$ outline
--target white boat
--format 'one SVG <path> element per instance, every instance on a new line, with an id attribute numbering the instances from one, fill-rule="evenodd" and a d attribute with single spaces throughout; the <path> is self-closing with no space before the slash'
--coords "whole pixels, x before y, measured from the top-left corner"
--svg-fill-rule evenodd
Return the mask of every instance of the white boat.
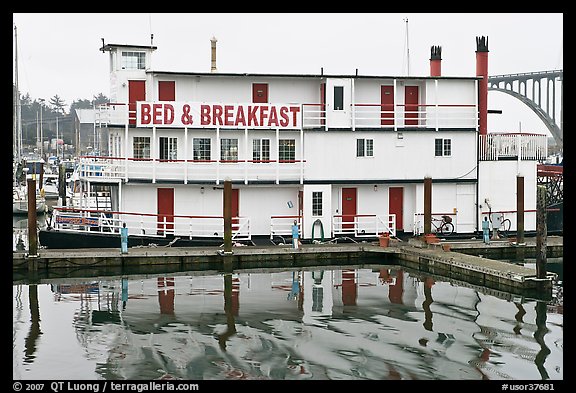
<path id="1" fill-rule="evenodd" d="M 43 180 L 43 185 L 41 190 L 44 194 L 45 199 L 58 199 L 59 195 L 59 174 L 54 174 L 44 173 Z"/>
<path id="2" fill-rule="evenodd" d="M 13 185 L 13 214 L 28 214 L 28 196 L 27 187 L 20 185 Z M 37 193 L 36 198 L 36 213 L 43 213 L 46 211 L 47 207 L 45 198 L 40 195 L 40 193 Z"/>
<path id="3" fill-rule="evenodd" d="M 299 240 L 312 243 L 329 239 L 376 240 L 381 233 L 417 235 L 424 222 L 424 197 L 434 178 L 434 197 L 430 215 L 437 219 L 444 215 L 451 217 L 455 235 L 475 236 L 486 211 L 486 199 L 496 207 L 492 212 L 506 214 L 515 228 L 517 210 L 516 183 L 519 171 L 526 174 L 525 195 L 536 195 L 536 164 L 547 154 L 546 134 L 487 132 L 487 93 L 478 85 L 487 81 L 486 57 L 477 55 L 476 64 L 483 77 L 442 77 L 437 67 L 431 67 L 431 75 L 418 77 L 375 75 L 311 75 L 181 72 L 150 72 L 148 65 L 156 46 L 106 44 L 100 50 L 110 52 L 111 103 L 92 109 L 93 128 L 109 145 L 100 147 L 108 154 L 79 156 L 72 180 L 74 196 L 66 206 L 54 207 L 52 225 L 40 231 L 39 240 L 46 248 L 87 247 L 120 247 L 120 228 L 128 228 L 130 243 L 144 236 L 155 245 L 222 244 L 224 233 L 224 184 L 232 183 L 227 214 L 232 216 L 232 241 L 237 242 L 287 243 L 295 219 L 299 228 Z M 536 200 L 527 198 L 524 231 L 536 230 Z M 477 53 L 486 51 L 484 40 L 477 40 Z M 138 66 L 123 67 L 127 56 Z"/>

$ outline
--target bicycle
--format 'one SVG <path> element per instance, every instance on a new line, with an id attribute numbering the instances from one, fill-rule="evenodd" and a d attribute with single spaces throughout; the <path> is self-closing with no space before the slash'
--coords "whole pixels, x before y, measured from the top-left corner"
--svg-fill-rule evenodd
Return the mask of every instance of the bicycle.
<path id="1" fill-rule="evenodd" d="M 435 218 L 433 217 L 431 223 L 437 233 L 439 233 L 444 236 L 448 236 L 453 234 L 454 230 L 454 225 L 452 222 L 452 218 L 446 215 L 441 215 L 442 219 Z M 437 226 L 435 222 L 440 222 Z"/>

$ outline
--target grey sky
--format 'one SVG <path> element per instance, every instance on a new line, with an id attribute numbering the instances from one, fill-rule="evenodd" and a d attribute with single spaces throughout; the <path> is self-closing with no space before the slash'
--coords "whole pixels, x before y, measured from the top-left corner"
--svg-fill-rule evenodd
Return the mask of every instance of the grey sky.
<path id="1" fill-rule="evenodd" d="M 488 67 L 490 75 L 556 70 L 563 69 L 563 13 L 440 13 L 314 13 L 310 14 L 258 13 L 253 14 L 217 13 L 157 13 L 103 14 L 93 13 L 13 14 L 18 35 L 19 85 L 22 94 L 29 93 L 32 99 L 43 98 L 47 100 L 57 94 L 69 105 L 76 99 L 91 99 L 100 92 L 109 97 L 108 55 L 99 51 L 104 37 L 106 43 L 150 45 L 150 34 L 154 33 L 153 44 L 158 47 L 153 56 L 152 69 L 165 71 L 210 72 L 210 38 L 217 37 L 217 68 L 218 72 L 304 74 L 318 74 L 322 67 L 325 74 L 354 74 L 357 70 L 360 75 L 408 75 L 417 76 L 429 76 L 430 46 L 442 46 L 442 76 L 475 76 L 475 40 L 477 36 L 487 36 L 489 51 Z M 489 115 L 489 131 L 548 132 L 540 120 L 519 101 L 503 93 L 489 92 L 489 109 L 502 109 L 503 115 Z"/>

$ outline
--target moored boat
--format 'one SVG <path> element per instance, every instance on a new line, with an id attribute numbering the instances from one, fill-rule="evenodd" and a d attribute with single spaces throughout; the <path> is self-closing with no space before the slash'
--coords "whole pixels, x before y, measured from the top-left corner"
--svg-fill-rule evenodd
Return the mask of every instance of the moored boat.
<path id="1" fill-rule="evenodd" d="M 456 235 L 476 235 L 487 210 L 485 200 L 512 222 L 511 232 L 516 230 L 517 199 L 515 193 L 518 172 L 527 174 L 525 195 L 536 194 L 536 165 L 547 153 L 546 135 L 528 133 L 516 134 L 487 132 L 487 63 L 487 40 L 477 40 L 477 75 L 470 77 L 443 77 L 432 63 L 439 61 L 439 52 L 432 51 L 431 76 L 416 77 L 377 75 L 305 75 L 150 71 L 148 66 L 156 46 L 106 44 L 99 50 L 110 53 L 111 103 L 94 108 L 94 129 L 104 133 L 109 146 L 100 146 L 105 153 L 80 156 L 72 180 L 74 196 L 63 206 L 55 208 L 52 225 L 40 233 L 40 243 L 48 248 L 63 245 L 101 246 L 101 240 L 112 238 L 112 244 L 119 248 L 119 232 L 125 223 L 131 240 L 146 237 L 146 241 L 165 244 L 223 242 L 224 184 L 233 184 L 230 196 L 233 241 L 251 241 L 257 238 L 290 242 L 294 220 L 298 227 L 298 238 L 307 243 L 346 237 L 359 241 L 377 239 L 382 234 L 417 234 L 424 225 L 424 200 L 434 181 L 434 198 L 430 198 L 432 218 L 450 216 Z M 524 208 L 524 231 L 534 231 L 536 226 L 536 201 L 527 198 Z M 73 232 L 78 240 L 69 240 Z"/>
<path id="2" fill-rule="evenodd" d="M 26 186 L 16 185 L 13 188 L 13 214 L 28 214 L 28 194 Z M 46 201 L 44 197 L 37 193 L 36 198 L 36 213 L 43 213 L 46 211 L 47 207 Z"/>

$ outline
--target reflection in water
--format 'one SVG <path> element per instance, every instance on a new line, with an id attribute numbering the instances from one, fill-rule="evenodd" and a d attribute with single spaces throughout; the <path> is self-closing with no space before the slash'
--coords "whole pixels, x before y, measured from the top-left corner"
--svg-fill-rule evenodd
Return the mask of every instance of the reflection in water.
<path id="1" fill-rule="evenodd" d="M 226 351 L 226 341 L 232 336 L 236 334 L 234 315 L 238 314 L 236 309 L 236 314 L 234 312 L 234 308 L 232 292 L 232 274 L 224 274 L 224 309 L 226 316 L 226 331 L 223 333 L 218 335 L 218 340 L 220 348 L 224 351 Z"/>
<path id="2" fill-rule="evenodd" d="M 515 318 L 517 322 L 513 330 L 515 334 L 521 334 L 521 331 L 523 322 L 523 318 L 526 313 L 526 312 L 523 307 L 522 304 L 515 302 L 517 303 L 514 303 L 518 310 L 519 311 L 515 314 Z"/>
<path id="3" fill-rule="evenodd" d="M 537 329 L 534 334 L 534 338 L 541 348 L 535 358 L 535 363 L 541 375 L 541 380 L 546 380 L 550 379 L 545 367 L 544 366 L 547 357 L 551 352 L 547 346 L 544 337 L 548 332 L 548 328 L 546 326 L 546 317 L 547 306 L 545 302 L 537 301 L 535 306 L 536 310 L 536 323 Z"/>
<path id="4" fill-rule="evenodd" d="M 36 349 L 36 344 L 39 337 L 42 333 L 40 329 L 40 315 L 38 299 L 37 285 L 29 285 L 28 289 L 29 293 L 30 322 L 30 330 L 28 335 L 25 340 L 25 350 L 24 363 L 31 363 L 34 361 Z"/>
<path id="5" fill-rule="evenodd" d="M 13 215 L 13 251 L 23 251 L 28 249 L 28 220 L 26 215 Z M 37 215 L 37 231 L 46 226 L 46 214 L 41 213 Z"/>
<path id="6" fill-rule="evenodd" d="M 174 290 L 174 277 L 157 277 L 158 291 L 158 297 L 160 308 L 160 313 L 167 315 L 174 315 L 174 299 L 175 295 Z"/>
<path id="7" fill-rule="evenodd" d="M 425 298 L 424 302 L 422 303 L 422 307 L 424 311 L 425 316 L 425 320 L 422 326 L 428 331 L 433 331 L 432 313 L 430 306 L 433 302 L 432 293 L 432 285 L 434 285 L 433 279 L 427 276 L 424 280 L 424 284 L 423 286 Z"/>
<path id="8" fill-rule="evenodd" d="M 42 379 L 57 372 L 62 379 L 441 379 L 536 379 L 563 379 L 562 316 L 544 302 L 537 302 L 504 293 L 457 285 L 429 275 L 397 268 L 377 266 L 373 269 L 365 267 L 349 267 L 339 270 L 306 270 L 216 274 L 197 272 L 186 275 L 108 279 L 85 282 L 63 280 L 46 285 L 14 286 L 14 351 L 23 351 L 27 356 L 14 362 L 13 375 L 23 379 Z M 22 305 L 29 301 L 29 317 Z M 40 333 L 40 310 L 43 316 Z"/>

